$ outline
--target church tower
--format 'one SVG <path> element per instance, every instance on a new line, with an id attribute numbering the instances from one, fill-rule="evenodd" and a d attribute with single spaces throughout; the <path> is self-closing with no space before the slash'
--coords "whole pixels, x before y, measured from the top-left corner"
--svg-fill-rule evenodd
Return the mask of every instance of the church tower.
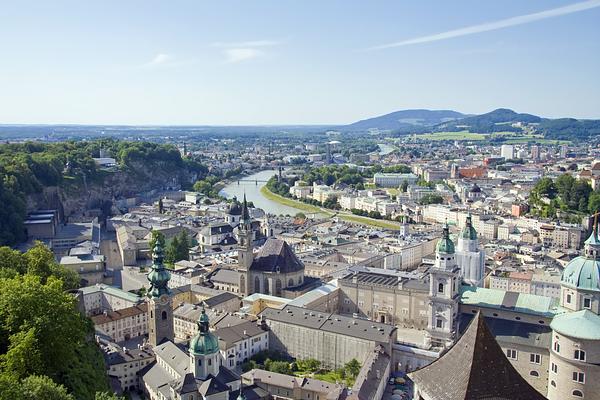
<path id="1" fill-rule="evenodd" d="M 148 292 L 149 330 L 149 341 L 152 346 L 156 346 L 165 340 L 174 341 L 174 332 L 172 302 L 171 293 L 167 283 L 170 279 L 170 273 L 163 265 L 164 255 L 163 251 L 164 243 L 164 238 L 159 236 L 154 247 L 152 252 L 153 264 L 147 278 L 150 283 L 150 288 Z"/>
<path id="2" fill-rule="evenodd" d="M 218 340 L 209 330 L 209 319 L 203 307 L 198 323 L 198 332 L 190 342 L 189 350 L 190 358 L 190 370 L 196 379 L 206 380 L 209 375 L 215 376 L 219 373 L 220 361 L 220 356 Z"/>
<path id="3" fill-rule="evenodd" d="M 455 251 L 455 246 L 449 236 L 449 227 L 445 225 L 442 237 L 436 247 L 436 253 L 434 266 L 429 269 L 429 276 L 430 284 L 428 310 L 428 324 L 426 338 L 426 344 L 433 347 L 448 347 L 452 345 L 456 337 L 458 312 L 458 303 L 460 280 L 460 270 L 456 262 Z"/>
<path id="4" fill-rule="evenodd" d="M 480 248 L 477 233 L 472 224 L 472 218 L 469 212 L 464 227 L 460 233 L 458 239 L 456 257 L 461 270 L 461 275 L 464 282 L 468 285 L 482 287 L 485 268 L 485 252 Z"/>
<path id="5" fill-rule="evenodd" d="M 245 269 L 245 273 L 241 274 L 240 281 L 240 292 L 248 295 L 253 293 L 250 287 L 251 283 L 249 280 L 249 271 L 253 261 L 253 237 L 252 222 L 249 213 L 246 197 L 244 193 L 244 197 L 242 207 L 242 213 L 239 226 L 239 236 L 238 263 L 241 268 Z"/>

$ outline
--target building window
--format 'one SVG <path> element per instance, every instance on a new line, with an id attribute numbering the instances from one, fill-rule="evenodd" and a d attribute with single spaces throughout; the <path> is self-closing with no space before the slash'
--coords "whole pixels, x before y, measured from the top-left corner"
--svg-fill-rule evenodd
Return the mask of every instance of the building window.
<path id="1" fill-rule="evenodd" d="M 439 293 L 443 293 L 444 291 L 444 285 L 443 283 L 439 283 L 438 286 L 438 291 Z"/>
<path id="2" fill-rule="evenodd" d="M 555 342 L 554 345 L 554 351 L 558 353 L 560 352 L 560 344 L 557 342 Z"/>
<path id="3" fill-rule="evenodd" d="M 517 350 L 513 349 L 507 349 L 506 352 L 507 358 L 510 359 L 517 360 Z"/>
<path id="4" fill-rule="evenodd" d="M 583 303 L 583 307 L 589 309 L 591 308 L 591 299 L 589 298 L 584 298 Z"/>
<path id="5" fill-rule="evenodd" d="M 162 311 L 162 315 L 160 316 L 162 316 L 162 320 L 166 320 L 167 318 L 167 313 L 166 311 Z"/>
<path id="6" fill-rule="evenodd" d="M 530 363 L 539 364 L 541 364 L 541 355 L 539 354 L 531 353 L 530 356 Z"/>
<path id="7" fill-rule="evenodd" d="M 554 380 L 553 380 L 550 382 L 551 386 L 556 387 L 556 384 Z"/>
<path id="8" fill-rule="evenodd" d="M 574 381 L 580 383 L 585 383 L 585 374 L 581 372 L 573 372 L 572 376 L 573 380 Z"/>
<path id="9" fill-rule="evenodd" d="M 558 373 L 558 366 L 554 363 L 551 364 L 551 369 L 553 373 Z"/>
<path id="10" fill-rule="evenodd" d="M 438 319 L 440 318 L 436 319 L 436 328 L 443 328 L 443 323 L 442 319 Z"/>
<path id="11" fill-rule="evenodd" d="M 539 373 L 537 371 L 533 370 L 531 371 L 530 372 L 530 376 L 537 377 L 539 377 Z"/>
<path id="12" fill-rule="evenodd" d="M 585 351 L 581 350 L 575 350 L 574 354 L 574 358 L 581 361 L 585 361 L 586 356 Z"/>
<path id="13" fill-rule="evenodd" d="M 209 358 L 208 361 L 208 366 L 211 366 L 212 364 L 212 359 Z"/>
<path id="14" fill-rule="evenodd" d="M 568 293 L 566 297 L 566 301 L 569 305 L 571 302 L 571 295 L 569 294 Z"/>
<path id="15" fill-rule="evenodd" d="M 572 393 L 572 394 L 574 397 L 578 397 L 583 398 L 584 396 L 583 397 L 583 392 L 582 392 L 579 390 L 574 390 Z"/>

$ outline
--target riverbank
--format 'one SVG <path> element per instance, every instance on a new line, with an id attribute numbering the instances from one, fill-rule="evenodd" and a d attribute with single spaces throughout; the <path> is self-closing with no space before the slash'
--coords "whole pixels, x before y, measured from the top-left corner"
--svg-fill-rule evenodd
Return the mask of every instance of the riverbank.
<path id="1" fill-rule="evenodd" d="M 265 186 L 260 189 L 262 195 L 271 200 L 287 206 L 311 213 L 317 213 L 322 214 L 328 217 L 336 216 L 342 220 L 349 222 L 376 227 L 386 229 L 398 230 L 399 224 L 392 221 L 382 220 L 359 216 L 342 211 L 337 212 L 308 204 L 295 200 L 281 196 L 272 192 Z"/>
<path id="2" fill-rule="evenodd" d="M 288 198 L 279 195 L 272 192 L 264 185 L 260 190 L 261 194 L 268 199 L 290 207 L 296 208 L 299 212 L 304 211 L 311 213 L 318 213 L 327 215 L 328 217 L 334 214 L 331 212 L 326 212 L 322 209 L 318 207 Z"/>

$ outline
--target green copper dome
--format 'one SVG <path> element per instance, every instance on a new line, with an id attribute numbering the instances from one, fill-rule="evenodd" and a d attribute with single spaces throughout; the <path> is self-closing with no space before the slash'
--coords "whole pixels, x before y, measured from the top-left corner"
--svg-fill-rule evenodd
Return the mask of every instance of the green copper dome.
<path id="1" fill-rule="evenodd" d="M 578 289 L 596 291 L 600 291 L 600 261 L 594 258 L 590 258 L 586 256 L 579 256 L 568 263 L 562 274 L 561 283 L 565 285 Z"/>
<path id="2" fill-rule="evenodd" d="M 597 232 L 597 222 L 596 222 L 592 233 L 585 243 L 584 255 L 575 258 L 568 263 L 563 272 L 560 283 L 573 288 L 600 292 L 600 257 L 599 259 L 600 241 Z"/>
<path id="3" fill-rule="evenodd" d="M 460 234 L 460 238 L 468 240 L 476 240 L 477 238 L 477 233 L 473 226 L 472 225 L 472 218 L 470 214 L 469 214 L 466 219 L 466 223 Z"/>
<path id="4" fill-rule="evenodd" d="M 444 227 L 442 238 L 438 241 L 436 248 L 436 252 L 440 253 L 453 254 L 455 253 L 455 247 L 453 242 L 450 238 L 448 225 L 446 224 Z"/>
<path id="5" fill-rule="evenodd" d="M 199 331 L 190 342 L 189 351 L 196 355 L 210 355 L 219 351 L 218 338 L 209 331 L 209 319 L 203 307 L 198 323 Z"/>
<path id="6" fill-rule="evenodd" d="M 165 268 L 163 263 L 164 257 L 163 247 L 164 245 L 164 238 L 159 234 L 152 252 L 153 262 L 150 272 L 147 274 L 147 278 L 150 283 L 150 288 L 148 292 L 149 297 L 157 298 L 165 294 L 170 294 L 170 290 L 168 286 L 168 282 L 171 278 L 169 271 Z"/>

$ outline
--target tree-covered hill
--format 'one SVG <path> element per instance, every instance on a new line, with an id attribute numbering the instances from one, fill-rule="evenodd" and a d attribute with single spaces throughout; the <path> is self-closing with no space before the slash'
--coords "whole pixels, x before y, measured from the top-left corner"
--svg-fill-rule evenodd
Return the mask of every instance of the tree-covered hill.
<path id="1" fill-rule="evenodd" d="M 28 197 L 37 196 L 49 187 L 55 187 L 68 192 L 70 198 L 89 193 L 93 187 L 103 187 L 115 174 L 100 170 L 92 158 L 99 157 L 101 149 L 116 159 L 118 166 L 117 173 L 126 187 L 135 188 L 137 182 L 140 186 L 162 177 L 184 175 L 203 176 L 207 171 L 205 166 L 194 160 L 183 158 L 174 146 L 147 142 L 135 142 L 112 140 L 47 143 L 30 142 L 0 145 L 0 202 L 4 205 L 0 210 L 0 245 L 13 245 L 25 239 L 23 224 L 26 213 L 26 206 Z M 111 181 L 111 190 L 115 183 Z"/>

